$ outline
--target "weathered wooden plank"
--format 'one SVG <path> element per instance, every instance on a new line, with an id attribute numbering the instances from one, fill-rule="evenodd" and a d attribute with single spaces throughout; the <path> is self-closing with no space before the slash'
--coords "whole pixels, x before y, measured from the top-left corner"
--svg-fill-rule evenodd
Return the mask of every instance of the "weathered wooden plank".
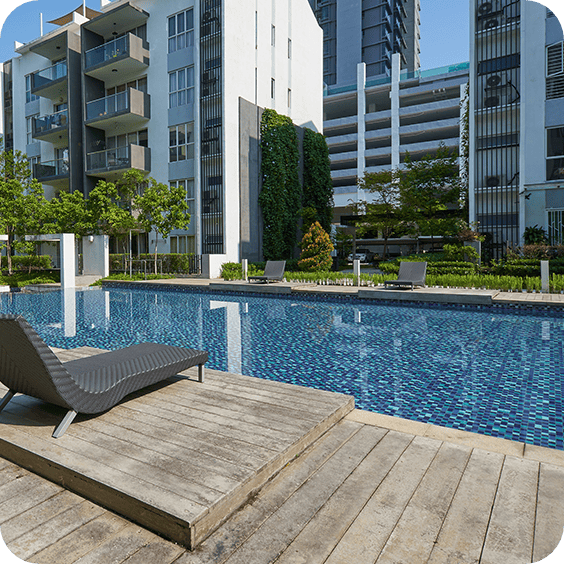
<path id="1" fill-rule="evenodd" d="M 73 428 L 73 435 L 80 439 L 105 450 L 132 458 L 148 466 L 146 471 L 158 476 L 160 472 L 169 473 L 190 482 L 224 493 L 229 492 L 252 474 L 252 470 L 248 468 L 242 468 L 228 462 L 222 461 L 175 445 L 165 444 L 150 437 L 144 437 L 137 434 L 119 429 L 120 435 L 112 434 L 112 425 L 107 425 L 103 433 L 93 429 L 87 421 Z"/>
<path id="2" fill-rule="evenodd" d="M 453 444 L 443 443 L 436 456 L 408 504 L 396 526 L 385 545 L 378 559 L 379 564 L 393 564 L 399 562 L 408 562 L 412 564 L 422 564 L 426 563 L 436 540 L 471 453 L 471 449 Z M 410 542 L 405 541 L 410 538 Z"/>
<path id="3" fill-rule="evenodd" d="M 375 447 L 336 491 L 277 560 L 277 564 L 321 564 L 325 561 L 374 492 L 409 445 L 413 437 L 407 434 L 391 431 L 385 435 Z"/>
<path id="4" fill-rule="evenodd" d="M 509 562 L 532 562 L 534 525 L 538 483 L 539 463 L 513 457 L 506 457 L 502 471 L 499 485 L 483 549 L 481 564 L 505 564 Z"/>
<path id="5" fill-rule="evenodd" d="M 161 401 L 169 405 L 173 405 L 193 409 L 224 418 L 238 421 L 243 420 L 246 425 L 252 425 L 264 430 L 275 431 L 290 436 L 297 436 L 310 428 L 314 423 L 310 420 L 302 420 L 297 418 L 292 422 L 290 417 L 281 418 L 276 416 L 276 410 L 272 409 L 272 417 L 269 416 L 268 409 L 263 409 L 261 405 L 255 402 L 251 409 L 245 406 L 243 401 L 235 403 L 220 393 L 214 394 L 210 392 L 207 397 L 190 394 L 188 392 L 175 394 L 170 393 L 174 390 L 156 390 L 151 395 L 151 399 Z M 324 419 L 323 415 L 318 419 Z"/>
<path id="6" fill-rule="evenodd" d="M 441 442 L 423 437 L 416 437 L 414 439 L 365 506 L 357 518 L 347 531 L 327 560 L 327 564 L 344 564 L 370 562 L 375 562 L 412 496 L 440 448 Z"/>
<path id="7" fill-rule="evenodd" d="M 445 519 L 439 536 L 427 564 L 472 564 L 479 561 L 500 477 L 504 459 L 504 455 L 475 449 L 473 451 L 459 486 Z"/>
<path id="8" fill-rule="evenodd" d="M 541 463 L 540 468 L 537 509 L 534 540 L 533 561 L 538 562 L 549 556 L 557 547 L 563 535 L 564 523 L 564 467 Z"/>
<path id="9" fill-rule="evenodd" d="M 53 543 L 44 549 L 33 555 L 33 560 L 34 564 L 72 564 L 113 536 L 122 532 L 129 524 L 127 521 L 109 512 L 105 511 L 98 517 L 88 522 L 69 534 Z"/>
<path id="10" fill-rule="evenodd" d="M 0 471 L 0 492 L 4 486 L 8 485 L 24 476 L 25 472 L 22 471 L 22 469 L 15 465 L 11 464 Z"/>
<path id="11" fill-rule="evenodd" d="M 135 554 L 142 548 L 158 538 L 153 534 L 135 525 L 129 525 L 114 537 L 111 537 L 79 559 L 75 564 L 102 564 L 111 563 L 119 564 L 125 561 L 131 556 Z"/>
<path id="12" fill-rule="evenodd" d="M 29 474 L 32 478 L 29 482 L 24 484 L 22 479 L 19 481 L 17 495 L 11 495 L 15 492 L 0 492 L 0 525 L 5 522 L 36 506 L 61 492 L 62 488 L 37 476 Z"/>
<path id="13" fill-rule="evenodd" d="M 24 560 L 34 562 L 34 555 L 56 542 L 85 524 L 101 515 L 104 511 L 102 508 L 88 501 L 83 501 L 78 505 L 74 506 L 38 526 L 29 532 L 15 539 L 10 542 L 10 549 L 15 555 Z"/>
<path id="14" fill-rule="evenodd" d="M 258 496 L 245 505 L 198 547 L 196 551 L 181 557 L 177 564 L 222 564 L 236 550 L 291 496 L 296 492 L 306 480 L 336 452 L 345 446 L 350 439 L 359 431 L 361 425 L 343 420 L 334 427 L 295 459 L 264 488 Z"/>
<path id="15" fill-rule="evenodd" d="M 259 528 L 257 532 L 226 561 L 229 564 L 247 564 L 271 562 L 289 545 L 309 521 L 360 463 L 380 441 L 387 431 L 378 428 L 365 426 L 361 429 L 313 475 L 300 488 L 297 493 L 293 495 Z"/>
<path id="16" fill-rule="evenodd" d="M 142 547 L 132 555 L 124 560 L 119 564 L 147 564 L 151 563 L 158 564 L 171 564 L 176 561 L 179 556 L 186 551 L 181 547 L 172 543 L 160 540 L 155 540 Z"/>
<path id="17" fill-rule="evenodd" d="M 197 428 L 178 424 L 165 419 L 141 412 L 125 408 L 118 410 L 111 410 L 88 421 L 95 428 L 103 427 L 107 422 L 124 429 L 130 430 L 146 436 L 152 436 L 162 441 L 185 446 L 224 460 L 253 468 L 260 466 L 272 456 L 272 451 L 264 448 L 231 438 L 227 440 L 224 436 Z"/>

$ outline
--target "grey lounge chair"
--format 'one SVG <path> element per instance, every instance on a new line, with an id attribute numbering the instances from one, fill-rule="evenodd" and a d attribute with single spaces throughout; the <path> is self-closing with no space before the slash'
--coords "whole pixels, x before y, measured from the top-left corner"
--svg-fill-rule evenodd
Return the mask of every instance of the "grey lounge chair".
<path id="1" fill-rule="evenodd" d="M 152 343 L 146 343 L 63 363 L 57 357 L 23 317 L 14 315 L 0 315 L 0 381 L 10 390 L 0 402 L 0 412 L 16 393 L 22 393 L 57 405 L 69 410 L 53 434 L 54 439 L 62 436 L 78 413 L 91 414 L 101 413 L 116 405 L 126 395 L 161 381 L 198 364 L 199 382 L 204 380 L 204 365 L 208 359 L 208 352 Z"/>
<path id="2" fill-rule="evenodd" d="M 425 286 L 427 262 L 404 262 L 402 261 L 399 268 L 398 279 L 396 280 L 385 281 L 385 289 L 388 285 L 399 286 L 411 286 L 411 290 L 413 290 L 414 286 Z"/>
<path id="3" fill-rule="evenodd" d="M 265 266 L 264 275 L 260 276 L 249 276 L 248 279 L 249 283 L 252 280 L 268 283 L 271 282 L 282 281 L 284 274 L 285 267 L 286 261 L 267 261 Z"/>

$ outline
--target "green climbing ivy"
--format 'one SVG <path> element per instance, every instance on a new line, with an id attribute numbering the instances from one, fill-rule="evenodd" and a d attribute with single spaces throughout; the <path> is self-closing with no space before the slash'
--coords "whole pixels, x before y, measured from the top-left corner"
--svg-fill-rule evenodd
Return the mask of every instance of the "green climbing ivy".
<path id="1" fill-rule="evenodd" d="M 303 208 L 308 210 L 312 208 L 316 211 L 315 217 L 310 217 L 310 213 L 303 214 L 304 220 L 304 231 L 315 221 L 319 222 L 324 231 L 330 234 L 333 215 L 333 188 L 331 176 L 328 146 L 324 135 L 305 128 L 303 145 L 304 165 L 304 173 Z"/>
<path id="2" fill-rule="evenodd" d="M 299 156 L 298 141 L 295 127 L 290 118 L 279 114 L 271 109 L 266 109 L 262 115 L 261 126 L 261 143 L 262 159 L 261 170 L 263 182 L 259 200 L 263 216 L 264 227 L 263 234 L 263 254 L 265 260 L 292 259 L 296 244 L 298 216 L 302 200 L 302 191 L 299 179 Z"/>

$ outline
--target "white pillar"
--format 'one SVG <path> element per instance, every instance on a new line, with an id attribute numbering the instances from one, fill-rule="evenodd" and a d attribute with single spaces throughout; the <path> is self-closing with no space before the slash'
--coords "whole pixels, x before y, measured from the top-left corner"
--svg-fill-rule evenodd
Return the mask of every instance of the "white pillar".
<path id="1" fill-rule="evenodd" d="M 247 281 L 248 277 L 248 259 L 242 259 L 242 274 L 243 280 Z"/>
<path id="2" fill-rule="evenodd" d="M 61 285 L 62 289 L 69 288 L 73 288 L 76 286 L 75 277 L 76 262 L 75 257 L 75 235 L 71 233 L 65 233 L 60 235 L 61 274 Z"/>
<path id="3" fill-rule="evenodd" d="M 544 294 L 549 292 L 549 261 L 544 260 L 540 261 L 541 271 L 541 290 Z"/>
<path id="4" fill-rule="evenodd" d="M 62 319 L 63 329 L 65 337 L 72 337 L 76 336 L 76 289 L 73 287 L 63 287 L 61 297 L 63 314 Z"/>
<path id="5" fill-rule="evenodd" d="M 366 144 L 365 137 L 366 95 L 365 91 L 366 83 L 366 63 L 359 63 L 357 66 L 357 150 L 357 176 L 360 180 L 364 177 L 365 167 L 365 156 Z M 365 199 L 357 186 L 357 202 Z"/>
<path id="6" fill-rule="evenodd" d="M 354 283 L 358 286 L 360 286 L 360 260 L 358 259 L 354 259 L 353 262 L 353 273 Z"/>
<path id="7" fill-rule="evenodd" d="M 399 88 L 400 79 L 401 61 L 399 52 L 392 55 L 392 63 L 391 90 L 390 94 L 391 102 L 391 165 L 392 171 L 400 167 L 400 118 L 399 113 L 400 105 L 399 98 L 400 86 Z"/>

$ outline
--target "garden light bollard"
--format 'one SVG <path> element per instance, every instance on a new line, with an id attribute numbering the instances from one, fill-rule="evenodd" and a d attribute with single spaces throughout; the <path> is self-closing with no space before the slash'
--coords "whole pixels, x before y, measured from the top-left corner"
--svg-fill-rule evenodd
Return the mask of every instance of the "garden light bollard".
<path id="1" fill-rule="evenodd" d="M 356 258 L 353 262 L 353 275 L 355 282 L 356 286 L 360 286 L 360 260 Z"/>
<path id="2" fill-rule="evenodd" d="M 540 261 L 541 271 L 541 290 L 544 294 L 549 292 L 549 261 L 542 260 L 544 261 Z"/>
<path id="3" fill-rule="evenodd" d="M 242 274 L 243 280 L 247 281 L 248 279 L 248 259 L 242 259 Z"/>

